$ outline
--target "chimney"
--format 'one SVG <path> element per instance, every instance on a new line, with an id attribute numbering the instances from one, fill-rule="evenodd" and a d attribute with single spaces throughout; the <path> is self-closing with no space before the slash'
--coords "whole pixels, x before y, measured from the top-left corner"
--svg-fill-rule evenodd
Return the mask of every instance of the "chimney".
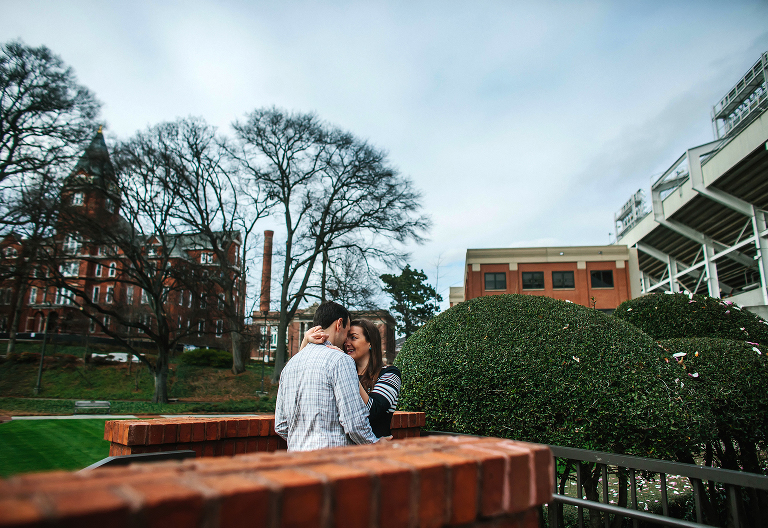
<path id="1" fill-rule="evenodd" d="M 270 303 L 271 274 L 272 254 L 272 241 L 274 232 L 270 230 L 264 230 L 264 242 L 263 263 L 261 287 L 260 306 L 260 311 L 263 313 L 269 311 Z"/>

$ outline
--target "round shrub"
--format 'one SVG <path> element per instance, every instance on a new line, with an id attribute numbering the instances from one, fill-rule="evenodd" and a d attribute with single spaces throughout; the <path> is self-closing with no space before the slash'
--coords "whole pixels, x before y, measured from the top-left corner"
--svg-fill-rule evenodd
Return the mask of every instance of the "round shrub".
<path id="1" fill-rule="evenodd" d="M 623 302 L 614 312 L 613 316 L 633 324 L 656 340 L 662 340 L 680 338 L 707 337 L 749 341 L 768 345 L 768 323 L 753 313 L 743 309 L 731 302 L 706 296 L 681 293 L 673 294 L 661 294 L 648 295 Z"/>
<path id="2" fill-rule="evenodd" d="M 545 297 L 518 295 L 500 295 L 473 299 L 460 304 L 435 317 L 407 340 L 395 362 L 404 374 L 399 406 L 406 410 L 426 412 L 428 429 L 503 437 L 536 442 L 657 457 L 671 457 L 676 450 L 697 443 L 710 436 L 713 428 L 687 386 L 675 390 L 673 381 L 686 373 L 662 348 L 637 328 L 590 308 Z"/>
<path id="3" fill-rule="evenodd" d="M 232 366 L 232 355 L 227 351 L 215 349 L 200 348 L 187 351 L 182 354 L 181 359 L 182 364 L 187 365 L 204 367 L 227 368 Z"/>
<path id="4" fill-rule="evenodd" d="M 750 457 L 755 458 L 761 444 L 765 444 L 768 438 L 768 350 L 749 342 L 711 338 L 661 340 L 658 344 L 675 356 L 687 374 L 678 380 L 694 390 L 697 398 L 707 404 L 715 422 L 720 443 L 712 448 L 714 452 L 726 445 L 731 454 L 723 453 L 721 457 L 730 458 L 723 466 L 732 469 L 744 469 L 760 472 L 760 465 L 750 468 Z"/>

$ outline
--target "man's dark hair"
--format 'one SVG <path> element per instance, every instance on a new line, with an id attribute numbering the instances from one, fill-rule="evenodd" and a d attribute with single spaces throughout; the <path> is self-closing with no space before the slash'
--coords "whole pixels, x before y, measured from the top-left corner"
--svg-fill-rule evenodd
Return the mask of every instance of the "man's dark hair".
<path id="1" fill-rule="evenodd" d="M 325 301 L 317 309 L 314 315 L 313 322 L 314 326 L 320 326 L 324 329 L 330 327 L 337 319 L 342 319 L 344 328 L 348 325 L 351 319 L 350 314 L 347 309 L 339 304 L 332 301 Z"/>

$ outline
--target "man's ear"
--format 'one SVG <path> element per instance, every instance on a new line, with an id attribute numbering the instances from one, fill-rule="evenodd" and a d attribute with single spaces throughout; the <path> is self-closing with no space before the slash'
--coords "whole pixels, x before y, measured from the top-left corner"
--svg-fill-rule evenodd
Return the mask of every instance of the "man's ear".
<path id="1" fill-rule="evenodd" d="M 337 333 L 340 332 L 343 327 L 344 327 L 343 320 L 342 318 L 338 319 L 336 322 L 335 330 L 336 328 Z"/>

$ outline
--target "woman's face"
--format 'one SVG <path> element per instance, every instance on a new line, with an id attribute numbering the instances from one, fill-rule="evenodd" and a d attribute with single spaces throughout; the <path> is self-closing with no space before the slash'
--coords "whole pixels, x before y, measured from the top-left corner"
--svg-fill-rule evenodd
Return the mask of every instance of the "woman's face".
<path id="1" fill-rule="evenodd" d="M 362 327 L 358 326 L 351 326 L 344 347 L 347 354 L 351 356 L 357 364 L 368 359 L 370 344 L 366 338 Z"/>

